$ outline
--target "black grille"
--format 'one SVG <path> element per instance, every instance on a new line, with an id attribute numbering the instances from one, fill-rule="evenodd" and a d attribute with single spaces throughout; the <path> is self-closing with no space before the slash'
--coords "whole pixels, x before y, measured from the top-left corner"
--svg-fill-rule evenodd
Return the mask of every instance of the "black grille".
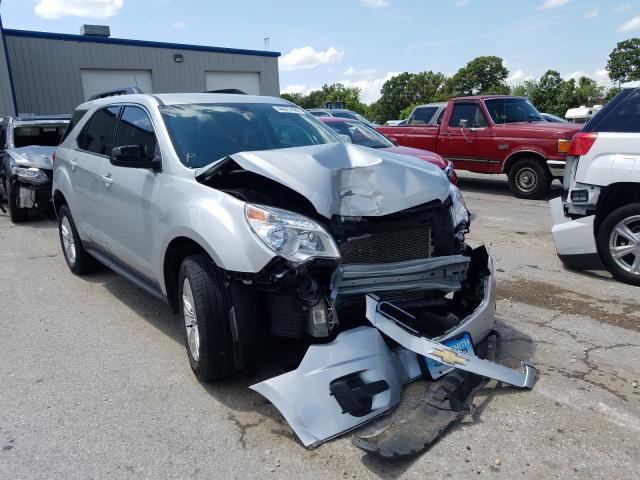
<path id="1" fill-rule="evenodd" d="M 370 264 L 391 263 L 432 257 L 434 247 L 433 243 L 432 226 L 425 225 L 407 229 L 396 229 L 384 232 L 373 233 L 366 236 L 353 238 L 342 244 L 340 248 L 343 264 Z"/>

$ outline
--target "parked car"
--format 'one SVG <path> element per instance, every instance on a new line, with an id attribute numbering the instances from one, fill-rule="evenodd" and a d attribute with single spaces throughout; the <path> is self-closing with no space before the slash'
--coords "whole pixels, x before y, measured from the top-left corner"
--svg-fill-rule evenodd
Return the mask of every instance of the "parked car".
<path id="1" fill-rule="evenodd" d="M 432 379 L 447 378 L 447 398 L 464 404 L 481 375 L 530 389 L 535 369 L 514 370 L 481 358 L 494 323 L 495 283 L 491 258 L 484 246 L 473 249 L 464 242 L 470 220 L 460 192 L 435 165 L 420 160 L 345 143 L 306 111 L 278 98 L 215 94 L 124 95 L 84 103 L 75 111 L 70 131 L 56 152 L 53 189 L 63 255 L 72 273 L 86 274 L 100 261 L 179 311 L 190 366 L 202 381 L 218 380 L 245 366 L 271 343 L 271 336 L 293 339 L 309 346 L 298 368 L 250 387 L 267 397 L 282 413 L 306 446 L 318 444 L 380 415 L 399 403 L 402 386 L 421 375 L 421 364 Z"/>
<path id="2" fill-rule="evenodd" d="M 374 124 L 364 117 L 358 113 L 351 110 L 345 109 L 341 109 L 333 108 L 331 109 L 308 109 L 308 112 L 317 117 L 331 117 L 346 118 L 356 120 L 369 125 L 374 126 Z"/>
<path id="3" fill-rule="evenodd" d="M 567 120 L 564 119 L 558 116 L 548 113 L 543 113 L 539 114 L 543 117 L 543 119 L 549 122 L 554 123 L 567 123 Z"/>
<path id="4" fill-rule="evenodd" d="M 431 163 L 441 168 L 447 177 L 453 184 L 457 184 L 457 175 L 453 166 L 452 162 L 446 160 L 434 153 L 424 150 L 407 147 L 397 146 L 386 137 L 371 127 L 358 121 L 344 118 L 334 117 L 320 117 L 320 120 L 337 133 L 348 138 L 351 143 L 371 148 L 403 155 L 410 155 Z"/>
<path id="5" fill-rule="evenodd" d="M 7 201 L 11 220 L 16 223 L 27 219 L 29 210 L 47 208 L 51 201 L 52 156 L 64 133 L 69 122 L 69 116 L 35 116 L 33 117 L 5 117 L 0 123 L 0 179 Z"/>
<path id="6" fill-rule="evenodd" d="M 441 123 L 447 104 L 446 102 L 437 102 L 428 104 L 420 105 L 414 108 L 414 109 L 407 119 L 403 120 L 400 125 L 420 126 L 429 125 L 435 126 Z"/>
<path id="7" fill-rule="evenodd" d="M 454 163 L 455 170 L 466 170 L 483 173 L 504 173 L 508 175 L 509 186 L 514 195 L 521 198 L 541 198 L 548 193 L 553 178 L 562 178 L 567 150 L 573 135 L 581 128 L 575 125 L 546 122 L 528 99 L 522 97 L 504 96 L 472 96 L 452 99 L 448 102 L 439 125 L 411 125 L 392 127 L 377 127 L 377 129 L 399 145 L 424 149 L 435 152 Z"/>
<path id="8" fill-rule="evenodd" d="M 628 283 L 640 285 L 640 81 L 623 85 L 622 91 L 591 119 L 573 139 L 568 154 L 564 185 L 569 192 L 564 209 L 560 198 L 553 200 L 551 206 L 554 223 L 552 231 L 558 255 L 565 264 L 573 268 L 596 268 L 603 265 L 617 278 Z"/>

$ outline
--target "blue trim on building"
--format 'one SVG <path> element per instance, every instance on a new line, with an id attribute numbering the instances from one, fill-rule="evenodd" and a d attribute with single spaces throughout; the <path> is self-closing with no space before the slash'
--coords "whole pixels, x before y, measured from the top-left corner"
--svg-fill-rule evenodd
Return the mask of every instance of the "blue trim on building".
<path id="1" fill-rule="evenodd" d="M 4 34 L 8 36 L 28 38 L 32 38 L 90 43 L 146 47 L 179 50 L 207 52 L 269 57 L 280 57 L 280 52 L 240 49 L 182 44 L 151 41 L 126 39 L 94 36 L 53 33 L 10 29 L 5 29 Z"/>
<path id="2" fill-rule="evenodd" d="M 8 49 L 7 48 L 6 39 L 4 35 L 6 31 L 3 29 L 2 20 L 0 14 L 0 36 L 2 40 L 5 53 L 6 62 L 9 79 L 14 110 L 14 115 L 18 115 L 18 111 L 17 100 L 15 92 L 15 88 L 13 78 L 13 74 L 12 72 Z"/>

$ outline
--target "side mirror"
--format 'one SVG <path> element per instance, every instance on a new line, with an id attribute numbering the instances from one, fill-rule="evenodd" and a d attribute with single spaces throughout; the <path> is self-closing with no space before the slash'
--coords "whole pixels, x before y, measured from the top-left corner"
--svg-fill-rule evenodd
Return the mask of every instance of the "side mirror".
<path id="1" fill-rule="evenodd" d="M 459 124 L 460 128 L 465 129 L 468 127 L 468 120 L 466 119 L 461 119 L 459 122 Z"/>
<path id="2" fill-rule="evenodd" d="M 149 159 L 145 151 L 145 147 L 139 143 L 134 145 L 130 145 L 115 147 L 112 150 L 110 159 L 111 165 L 132 168 L 150 169 L 154 171 L 161 171 L 162 163 L 159 155 L 154 156 L 153 159 Z"/>
<path id="3" fill-rule="evenodd" d="M 338 134 L 338 137 L 345 143 L 349 143 L 349 144 L 353 143 L 351 137 L 345 134 Z"/>

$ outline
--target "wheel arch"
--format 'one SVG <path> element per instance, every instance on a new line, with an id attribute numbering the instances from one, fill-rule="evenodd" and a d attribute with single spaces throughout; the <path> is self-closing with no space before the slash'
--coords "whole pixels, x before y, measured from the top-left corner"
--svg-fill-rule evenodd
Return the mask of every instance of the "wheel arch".
<path id="1" fill-rule="evenodd" d="M 541 152 L 533 150 L 520 150 L 510 154 L 505 161 L 503 167 L 503 173 L 508 175 L 514 164 L 518 161 L 522 159 L 531 159 L 538 160 L 546 166 L 546 157 Z"/>
<path id="2" fill-rule="evenodd" d="M 179 236 L 172 239 L 169 243 L 165 251 L 163 262 L 163 278 L 168 302 L 174 313 L 178 312 L 179 303 L 178 298 L 178 273 L 183 260 L 187 257 L 191 255 L 202 253 L 206 254 L 211 260 L 215 264 L 208 251 L 198 242 L 186 236 Z"/>
<path id="3" fill-rule="evenodd" d="M 59 190 L 55 190 L 53 193 L 53 199 L 52 197 L 56 218 L 58 215 L 59 209 L 64 205 L 68 203 L 63 193 Z"/>
<path id="4" fill-rule="evenodd" d="M 601 191 L 596 207 L 596 212 L 594 222 L 594 234 L 597 235 L 602 224 L 608 215 L 615 210 L 625 205 L 632 203 L 640 203 L 640 184 L 629 182 L 620 182 L 609 185 Z"/>

